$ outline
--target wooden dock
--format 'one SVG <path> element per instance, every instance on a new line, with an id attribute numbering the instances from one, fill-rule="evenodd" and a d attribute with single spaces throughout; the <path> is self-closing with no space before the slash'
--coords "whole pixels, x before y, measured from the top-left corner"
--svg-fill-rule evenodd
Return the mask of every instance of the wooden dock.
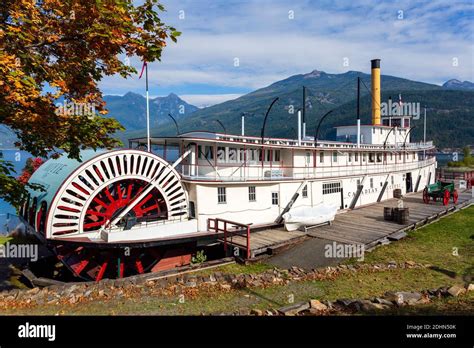
<path id="1" fill-rule="evenodd" d="M 399 199 L 393 199 L 347 211 L 337 214 L 335 220 L 331 225 L 327 225 L 308 230 L 307 233 L 310 236 L 348 244 L 364 244 L 367 251 L 379 244 L 383 244 L 392 240 L 397 240 L 404 237 L 407 231 L 414 229 L 431 222 L 448 213 L 473 203 L 471 191 L 466 191 L 459 194 L 459 198 L 457 204 L 453 204 L 451 199 L 449 206 L 444 206 L 441 201 L 436 202 L 430 201 L 429 205 L 423 202 L 421 192 L 410 194 L 403 198 L 404 206 L 409 208 L 409 220 L 407 224 L 401 225 L 391 221 L 384 221 L 384 207 L 396 207 Z"/>
<path id="2" fill-rule="evenodd" d="M 250 259 L 263 254 L 274 254 L 278 251 L 303 241 L 311 237 L 348 244 L 363 244 L 367 251 L 378 245 L 403 238 L 408 231 L 429 223 L 451 212 L 466 206 L 474 202 L 470 190 L 459 194 L 458 204 L 453 204 L 452 199 L 448 206 L 444 206 L 441 201 L 424 204 L 421 192 L 409 194 L 403 197 L 404 207 L 409 207 L 409 220 L 407 224 L 401 225 L 395 222 L 384 220 L 384 207 L 397 207 L 398 199 L 392 199 L 351 210 L 343 211 L 337 214 L 334 221 L 331 225 L 324 225 L 309 229 L 305 232 L 301 231 L 286 231 L 284 227 L 280 225 L 254 226 L 250 231 Z M 246 250 L 247 236 L 243 229 L 240 233 L 228 233 L 227 242 L 229 247 L 228 256 L 236 247 L 240 249 L 239 254 L 243 255 Z M 221 236 L 218 241 L 224 242 Z"/>
<path id="3" fill-rule="evenodd" d="M 264 254 L 273 254 L 275 250 L 297 243 L 307 238 L 307 233 L 300 231 L 286 231 L 284 227 L 279 226 L 277 227 L 263 229 L 259 229 L 250 233 L 250 254 L 251 258 Z M 246 247 L 246 236 L 242 234 L 229 236 L 227 241 L 229 246 L 233 247 L 237 247 L 243 251 Z"/>

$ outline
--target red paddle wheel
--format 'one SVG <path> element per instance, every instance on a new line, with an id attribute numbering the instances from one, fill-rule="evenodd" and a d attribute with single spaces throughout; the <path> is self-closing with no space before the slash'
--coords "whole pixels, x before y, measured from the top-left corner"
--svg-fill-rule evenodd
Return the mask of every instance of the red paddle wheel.
<path id="1" fill-rule="evenodd" d="M 135 179 L 126 179 L 114 183 L 107 186 L 98 193 L 93 199 L 86 211 L 86 215 L 84 220 L 83 231 L 88 232 L 98 230 L 109 222 L 125 208 L 130 204 L 132 200 L 140 194 L 148 183 Z M 145 221 L 149 218 L 160 219 L 167 219 L 167 209 L 165 201 L 158 189 L 155 188 L 131 209 L 123 220 L 122 224 Z"/>
<path id="2" fill-rule="evenodd" d="M 189 255 L 194 247 L 189 242 L 174 238 L 174 234 L 180 235 L 179 223 L 188 221 L 188 199 L 187 192 L 176 169 L 163 159 L 151 153 L 132 149 L 96 153 L 89 150 L 83 151 L 84 162 L 74 162 L 64 156 L 50 160 L 36 171 L 31 180 L 56 189 L 45 196 L 38 196 L 42 201 L 37 201 L 36 195 L 27 210 L 35 213 L 39 204 L 43 207 L 35 221 L 49 246 L 51 246 L 61 261 L 75 276 L 88 280 L 99 280 L 103 278 L 119 278 L 146 272 L 160 266 L 180 266 L 189 262 Z M 176 254 L 169 253 L 176 248 L 181 251 Z"/>
<path id="3" fill-rule="evenodd" d="M 105 277 L 110 278 L 120 278 L 131 275 L 143 273 L 150 270 L 160 259 L 160 251 L 148 247 L 144 253 L 141 249 L 134 249 L 126 247 L 110 248 L 106 249 L 62 244 L 58 244 L 55 248 L 58 257 L 76 276 L 88 280 L 99 280 Z M 137 179 L 125 179 L 109 184 L 97 193 L 87 208 L 83 223 L 83 231 L 88 232 L 97 231 L 104 227 L 131 203 L 147 186 L 147 182 Z M 165 200 L 158 189 L 154 188 L 142 200 L 135 204 L 118 225 L 129 230 L 135 224 L 145 222 L 149 219 L 154 221 L 167 218 L 167 208 Z"/>

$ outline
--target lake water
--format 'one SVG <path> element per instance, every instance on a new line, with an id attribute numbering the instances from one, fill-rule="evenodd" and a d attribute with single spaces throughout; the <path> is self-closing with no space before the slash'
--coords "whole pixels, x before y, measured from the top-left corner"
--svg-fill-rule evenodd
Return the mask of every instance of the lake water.
<path id="1" fill-rule="evenodd" d="M 33 156 L 27 152 L 14 149 L 12 150 L 0 150 L 3 154 L 3 158 L 4 160 L 12 162 L 14 166 L 16 172 L 15 176 L 19 176 L 24 168 L 27 159 Z M 1 199 L 0 200 L 0 234 L 4 231 L 7 220 L 7 214 L 16 214 L 16 209 L 8 203 Z"/>

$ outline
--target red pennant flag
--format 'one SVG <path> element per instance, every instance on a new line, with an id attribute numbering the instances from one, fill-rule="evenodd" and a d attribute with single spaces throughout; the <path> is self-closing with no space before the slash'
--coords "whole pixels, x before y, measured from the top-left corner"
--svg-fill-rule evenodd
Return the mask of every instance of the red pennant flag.
<path id="1" fill-rule="evenodd" d="M 144 61 L 141 71 L 139 78 L 140 80 L 142 76 L 145 68 L 147 65 L 147 63 L 148 62 Z"/>

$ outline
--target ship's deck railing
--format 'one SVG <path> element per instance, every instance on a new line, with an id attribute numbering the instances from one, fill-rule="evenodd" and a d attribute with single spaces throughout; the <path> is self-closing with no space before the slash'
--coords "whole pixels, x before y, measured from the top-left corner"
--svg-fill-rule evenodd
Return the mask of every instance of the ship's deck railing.
<path id="1" fill-rule="evenodd" d="M 264 138 L 262 143 L 261 137 L 247 136 L 203 132 L 208 136 L 204 136 L 199 131 L 197 135 L 192 133 L 184 134 L 177 137 L 167 137 L 151 138 L 151 143 L 155 145 L 163 145 L 166 143 L 170 144 L 174 142 L 196 142 L 194 141 L 213 143 L 232 143 L 253 146 L 278 146 L 290 148 L 314 148 L 315 142 L 312 138 L 299 141 L 297 139 L 277 138 Z M 402 141 L 396 144 L 388 143 L 384 146 L 383 144 L 373 144 L 361 143 L 359 148 L 356 143 L 339 141 L 317 140 L 317 149 L 325 148 L 336 149 L 350 149 L 373 150 L 391 150 L 398 151 L 404 148 L 412 150 L 414 149 L 423 150 L 433 148 L 433 141 L 413 143 L 406 143 L 406 147 Z M 133 142 L 139 145 L 144 145 L 148 142 L 146 138 L 136 138 L 129 140 L 131 147 Z"/>
<path id="2" fill-rule="evenodd" d="M 334 178 L 352 176 L 361 176 L 369 174 L 384 174 L 408 171 L 424 168 L 436 162 L 435 156 L 427 159 L 403 163 L 392 163 L 388 164 L 383 162 L 367 163 L 360 165 L 327 166 L 287 167 L 263 167 L 260 165 L 254 165 L 235 167 L 219 167 L 216 169 L 208 165 L 185 165 L 181 166 L 181 173 L 184 180 L 205 181 L 227 181 L 231 182 L 246 181 L 276 181 L 300 179 Z"/>
<path id="3" fill-rule="evenodd" d="M 209 218 L 207 221 L 207 231 L 213 231 L 216 233 L 223 233 L 224 235 L 223 240 L 225 253 L 227 256 L 228 244 L 233 245 L 238 245 L 238 243 L 234 243 L 232 239 L 233 235 L 245 235 L 246 245 L 245 244 L 246 255 L 246 259 L 249 259 L 251 255 L 250 236 L 250 228 L 251 224 L 244 224 L 223 219 L 219 218 Z"/>

